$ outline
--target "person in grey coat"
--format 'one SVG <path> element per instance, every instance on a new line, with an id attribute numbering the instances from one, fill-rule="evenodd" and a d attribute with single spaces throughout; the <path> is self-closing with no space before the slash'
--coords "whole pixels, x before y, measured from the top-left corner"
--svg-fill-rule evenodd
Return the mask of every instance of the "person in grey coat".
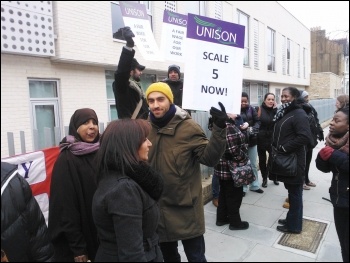
<path id="1" fill-rule="evenodd" d="M 151 128 L 147 121 L 140 119 L 135 120 L 123 119 L 112 122 L 108 125 L 101 138 L 101 145 L 97 157 L 98 172 L 97 177 L 98 187 L 93 199 L 92 209 L 100 243 L 95 260 L 97 262 L 163 262 L 163 257 L 159 245 L 159 238 L 156 232 L 160 217 L 157 202 L 163 192 L 163 181 L 160 175 L 147 164 L 149 148 L 153 145 L 147 138 Z"/>

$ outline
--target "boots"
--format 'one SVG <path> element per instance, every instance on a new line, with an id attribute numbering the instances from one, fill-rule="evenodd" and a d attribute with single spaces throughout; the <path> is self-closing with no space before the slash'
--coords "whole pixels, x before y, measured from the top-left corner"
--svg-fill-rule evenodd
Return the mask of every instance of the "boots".
<path id="1" fill-rule="evenodd" d="M 267 188 L 267 178 L 263 178 L 262 187 Z"/>

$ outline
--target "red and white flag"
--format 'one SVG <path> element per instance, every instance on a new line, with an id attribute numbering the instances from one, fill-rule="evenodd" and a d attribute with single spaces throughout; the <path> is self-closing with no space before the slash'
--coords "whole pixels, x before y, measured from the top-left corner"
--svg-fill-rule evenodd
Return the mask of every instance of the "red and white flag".
<path id="1" fill-rule="evenodd" d="M 48 224 L 49 201 L 50 193 L 50 188 L 52 172 L 54 164 L 60 152 L 58 147 L 52 147 L 39 151 L 18 155 L 11 157 L 2 159 L 2 161 L 9 163 L 18 165 L 18 173 L 25 178 L 31 187 L 33 194 L 37 201 L 45 218 L 46 224 Z"/>

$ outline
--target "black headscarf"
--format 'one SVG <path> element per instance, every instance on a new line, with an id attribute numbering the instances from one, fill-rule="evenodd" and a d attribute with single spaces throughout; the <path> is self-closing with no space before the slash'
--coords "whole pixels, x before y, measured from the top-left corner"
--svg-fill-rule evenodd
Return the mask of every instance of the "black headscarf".
<path id="1" fill-rule="evenodd" d="M 78 141 L 82 141 L 82 140 L 77 131 L 79 127 L 80 126 L 90 119 L 91 119 L 95 120 L 98 125 L 98 119 L 97 115 L 94 110 L 93 110 L 89 108 L 83 108 L 75 111 L 71 118 L 69 126 L 69 135 L 71 135 L 75 137 Z M 99 141 L 99 133 L 98 135 L 93 142 L 94 143 L 98 141 Z"/>

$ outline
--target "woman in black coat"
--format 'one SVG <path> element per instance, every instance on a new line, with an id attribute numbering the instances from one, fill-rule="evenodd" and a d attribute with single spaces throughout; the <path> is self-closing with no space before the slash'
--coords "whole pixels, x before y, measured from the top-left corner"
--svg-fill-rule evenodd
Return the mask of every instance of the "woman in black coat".
<path id="1" fill-rule="evenodd" d="M 60 143 L 60 154 L 54 165 L 50 190 L 49 209 L 49 221 L 48 226 L 52 242 L 55 248 L 55 261 L 62 262 L 85 262 L 88 260 L 94 260 L 98 245 L 97 232 L 92 217 L 92 199 L 96 189 L 95 175 L 96 167 L 94 160 L 96 154 L 99 148 L 99 138 L 98 119 L 94 110 L 87 108 L 83 108 L 75 111 L 71 118 L 69 128 L 69 135 L 64 138 Z"/>
<path id="2" fill-rule="evenodd" d="M 270 154 L 271 152 L 271 148 L 273 128 L 274 122 L 273 124 L 273 119 L 278 109 L 275 106 L 275 95 L 272 93 L 268 93 L 264 95 L 264 100 L 258 111 L 258 116 L 260 119 L 260 125 L 259 132 L 257 138 L 257 148 L 259 160 L 259 167 L 263 178 L 262 187 L 267 188 L 267 153 Z M 278 185 L 278 181 L 274 181 L 275 184 Z"/>
<path id="3" fill-rule="evenodd" d="M 44 217 L 37 202 L 33 196 L 30 186 L 27 182 L 17 171 L 17 165 L 1 162 L 1 248 L 5 253 L 9 262 L 50 262 L 54 253 L 53 247 L 50 241 Z"/>
<path id="4" fill-rule="evenodd" d="M 300 105 L 298 101 L 300 94 L 296 88 L 292 87 L 287 87 L 282 90 L 281 99 L 282 104 L 278 109 L 274 120 L 275 124 L 273 133 L 272 146 L 278 150 L 288 153 L 296 153 L 297 157 L 297 175 L 294 177 L 288 177 L 274 174 L 274 170 L 269 170 L 269 180 L 284 182 L 285 187 L 288 191 L 288 195 L 290 207 L 286 219 L 279 220 L 279 223 L 283 226 L 277 226 L 277 230 L 287 233 L 300 233 L 302 229 L 303 204 L 302 195 L 304 181 L 306 148 L 311 137 L 311 133 L 307 115 Z"/>
<path id="5" fill-rule="evenodd" d="M 147 138 L 151 127 L 147 121 L 140 119 L 135 120 L 121 119 L 110 123 L 101 137 L 101 147 L 97 157 L 98 171 L 97 175 L 98 187 L 93 199 L 93 204 L 92 208 L 94 221 L 97 228 L 100 245 L 95 260 L 97 262 L 138 262 L 142 261 L 163 262 L 163 257 L 159 245 L 159 238 L 156 232 L 160 216 L 157 202 L 163 192 L 163 181 L 160 175 L 147 164 L 149 148 L 153 145 Z"/>
<path id="6" fill-rule="evenodd" d="M 320 150 L 316 160 L 316 167 L 324 173 L 332 172 L 333 174 L 331 185 L 329 189 L 330 198 L 334 208 L 334 221 L 339 240 L 341 247 L 343 262 L 349 262 L 349 107 L 340 109 L 336 112 L 330 124 L 329 133 L 326 139 L 326 146 Z"/>

